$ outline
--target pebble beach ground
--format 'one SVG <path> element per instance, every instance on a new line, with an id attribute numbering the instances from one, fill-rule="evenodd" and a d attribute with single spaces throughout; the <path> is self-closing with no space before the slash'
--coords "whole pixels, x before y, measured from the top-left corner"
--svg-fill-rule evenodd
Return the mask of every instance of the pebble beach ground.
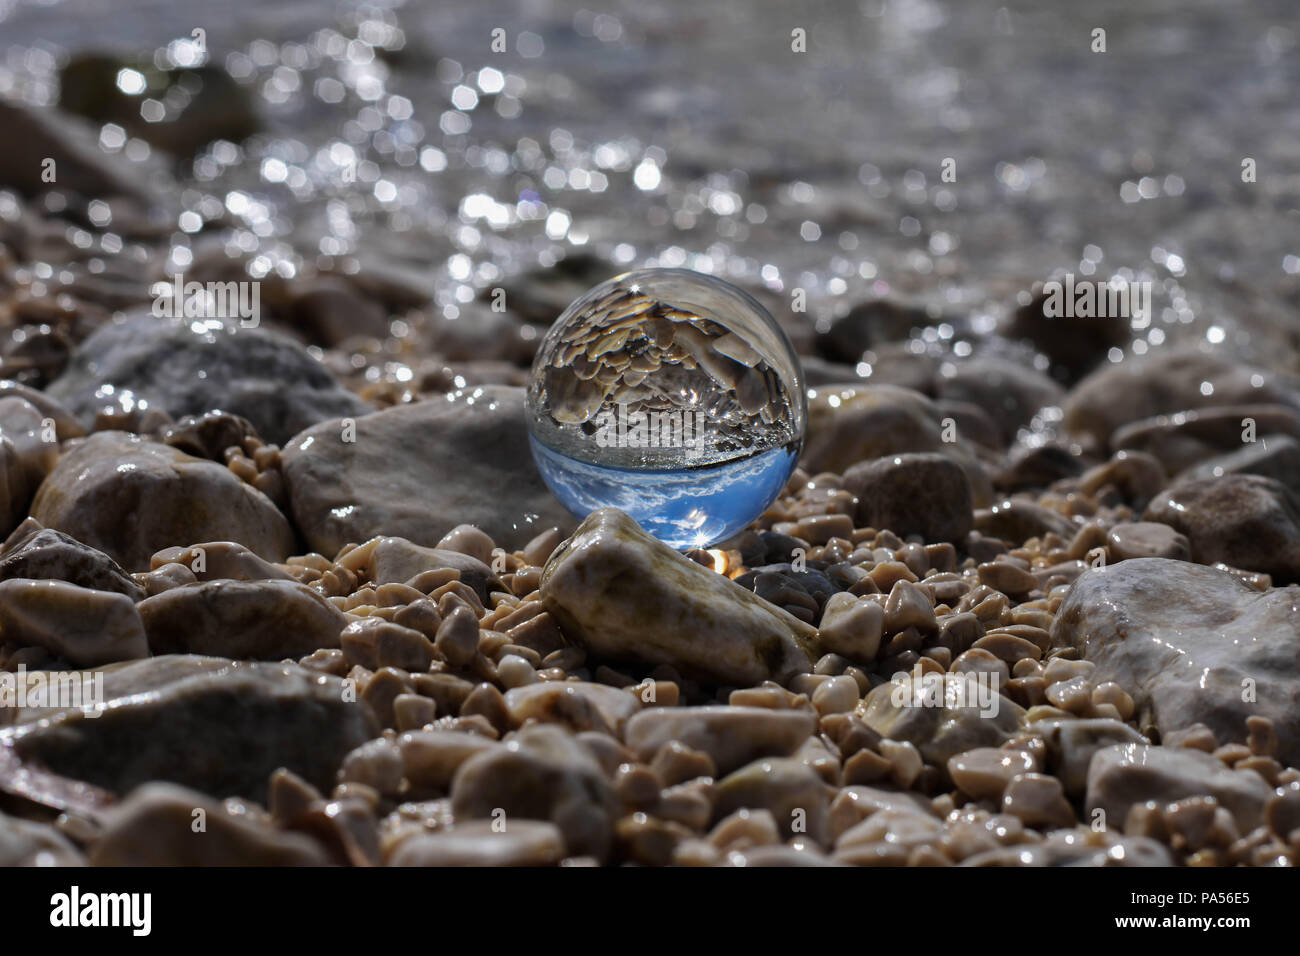
<path id="1" fill-rule="evenodd" d="M 436 865 L 1293 866 L 1300 860 L 1300 250 L 1294 249 L 1294 184 L 1264 177 L 1245 201 L 1235 153 L 1218 180 L 1186 129 L 1164 155 L 1119 133 L 1094 177 L 1052 179 L 1057 146 L 1013 140 L 990 193 L 938 179 L 943 152 L 794 143 L 807 114 L 778 131 L 714 113 L 691 57 L 678 84 L 607 89 L 613 104 L 682 117 L 650 134 L 615 135 L 574 44 L 599 64 L 617 46 L 634 77 L 666 49 L 710 49 L 723 41 L 670 4 L 661 18 L 617 18 L 561 7 L 512 37 L 499 67 L 486 65 L 495 8 L 478 16 L 480 54 L 433 14 L 364 8 L 318 29 L 259 22 L 240 44 L 213 29 L 196 86 L 186 50 L 156 37 L 94 59 L 32 11 L 13 13 L 16 40 L 1 75 L 0 259 L 0 865 Z M 552 496 L 528 457 L 523 388 L 540 336 L 574 297 L 632 266 L 683 266 L 724 275 L 768 306 L 800 354 L 808 384 L 808 432 L 794 478 L 748 530 L 709 549 L 676 553 L 613 508 L 575 519 Z M 927 36 L 958 9 L 930 3 L 865 6 L 868 26 L 922 43 L 908 103 L 876 104 L 891 127 L 915 111 L 960 132 L 991 107 L 955 94 Z M 1099 280 L 1109 273 L 1156 290 L 1145 317 L 1046 317 L 1043 283 L 1066 269 Z M 166 283 L 254 282 L 259 314 L 161 316 Z M 1262 17 L 1253 42 L 1225 49 L 1265 79 L 1296 36 Z M 1175 69 L 1217 22 L 1208 5 L 1156 49 Z M 976 4 L 989 36 L 1044 39 L 1050 26 Z M 824 41 L 821 83 L 855 51 Z M 993 122 L 973 135 L 973 165 L 1001 139 Z M 1091 103 L 1114 106 L 1112 79 L 1082 83 Z M 190 37 L 183 5 L 157 29 Z M 1046 227 L 1038 214 L 1055 201 L 1077 211 Z M 983 74 L 969 61 L 955 74 L 977 92 Z M 1046 52 L 1022 47 L 1028 84 Z M 1162 204 L 1145 226 L 1131 226 L 1132 208 Z"/>

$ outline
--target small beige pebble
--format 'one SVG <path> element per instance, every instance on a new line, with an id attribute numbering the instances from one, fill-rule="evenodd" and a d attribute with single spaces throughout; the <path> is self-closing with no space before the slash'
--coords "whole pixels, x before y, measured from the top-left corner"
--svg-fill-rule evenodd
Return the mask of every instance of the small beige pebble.
<path id="1" fill-rule="evenodd" d="M 1103 716 L 1100 712 L 1100 708 L 1107 705 L 1113 707 L 1116 712 L 1114 716 L 1118 719 L 1127 721 L 1132 718 L 1135 711 L 1135 703 L 1130 695 L 1118 684 L 1114 682 L 1108 681 L 1097 685 L 1092 692 L 1092 701 L 1098 712 L 1098 716 Z"/>
<path id="2" fill-rule="evenodd" d="M 467 524 L 461 524 L 451 530 L 436 544 L 436 549 L 453 551 L 473 557 L 491 566 L 495 544 L 490 536 L 477 527 Z"/>
<path id="3" fill-rule="evenodd" d="M 879 753 L 889 762 L 891 769 L 891 777 L 896 784 L 904 789 L 909 788 L 921 773 L 924 763 L 920 754 L 914 745 L 909 742 L 884 739 L 879 743 Z"/>
<path id="4" fill-rule="evenodd" d="M 477 619 L 471 610 L 463 606 L 453 607 L 450 614 L 444 616 L 438 629 L 435 642 L 437 649 L 453 667 L 464 667 L 473 661 L 478 650 L 479 638 L 479 628 Z"/>
<path id="5" fill-rule="evenodd" d="M 1025 751 L 983 747 L 973 749 L 950 758 L 947 763 L 948 771 L 954 782 L 962 791 L 977 800 L 1000 798 L 1014 777 L 1037 770 L 1033 757 Z"/>
<path id="6" fill-rule="evenodd" d="M 996 561 L 980 565 L 978 569 L 979 579 L 981 583 L 1010 596 L 1023 596 L 1036 589 L 1039 583 L 1029 572 L 1008 562 Z"/>
<path id="7" fill-rule="evenodd" d="M 701 777 L 714 777 L 717 771 L 715 763 L 708 754 L 690 747 L 674 739 L 663 745 L 656 753 L 650 763 L 651 768 L 665 784 L 670 786 Z"/>
<path id="8" fill-rule="evenodd" d="M 884 626 L 887 633 L 894 634 L 913 626 L 923 633 L 931 633 L 937 631 L 938 625 L 931 600 L 924 591 L 914 583 L 904 580 L 899 580 L 891 588 L 884 610 Z"/>
<path id="9" fill-rule="evenodd" d="M 884 620 L 884 610 L 878 602 L 861 600 L 847 592 L 838 592 L 826 602 L 819 630 L 819 639 L 823 648 L 852 660 L 866 663 L 874 660 L 880 645 Z"/>
<path id="10" fill-rule="evenodd" d="M 511 689 L 537 683 L 539 679 L 535 667 L 521 656 L 506 653 L 498 662 L 498 676 L 502 683 L 507 689 Z"/>
<path id="11" fill-rule="evenodd" d="M 1003 795 L 1002 808 L 1004 812 L 1016 817 L 1027 826 L 1037 829 L 1051 829 L 1074 826 L 1075 814 L 1066 798 L 1060 781 L 1055 777 L 1034 773 L 1027 773 L 1016 776 L 1009 782 Z"/>
<path id="12" fill-rule="evenodd" d="M 819 714 L 848 713 L 855 709 L 860 699 L 858 684 L 852 677 L 842 675 L 835 677 L 831 677 L 818 686 L 812 695 L 812 703 Z"/>

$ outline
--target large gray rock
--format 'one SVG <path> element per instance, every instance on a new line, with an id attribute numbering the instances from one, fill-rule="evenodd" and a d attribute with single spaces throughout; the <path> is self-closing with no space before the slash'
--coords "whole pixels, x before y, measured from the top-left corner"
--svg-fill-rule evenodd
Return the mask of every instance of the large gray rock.
<path id="1" fill-rule="evenodd" d="M 283 561 L 294 549 L 294 536 L 287 520 L 264 494 L 241 481 L 230 470 L 213 462 L 194 458 L 168 446 L 122 432 L 96 432 L 66 453 L 38 490 L 30 513 L 38 521 L 97 549 L 131 571 L 149 571 L 151 555 L 167 547 L 217 539 L 236 541 L 268 561 Z"/>
<path id="2" fill-rule="evenodd" d="M 338 678 L 309 671 L 295 665 L 222 661 L 206 658 L 162 656 L 124 666 L 104 688 L 105 705 L 89 714 L 77 709 L 47 711 L 45 717 L 0 730 L 0 752 L 9 749 L 23 763 L 121 795 L 148 781 L 167 780 L 218 797 L 238 795 L 265 802 L 269 775 L 284 766 L 327 793 L 332 788 L 338 766 L 349 751 L 380 733 L 372 711 Z M 21 769 L 13 776 L 0 775 L 0 791 L 21 785 Z"/>
<path id="3" fill-rule="evenodd" d="M 601 658 L 670 665 L 682 672 L 720 683 L 749 686 L 771 679 L 780 681 L 809 670 L 817 655 L 815 629 L 725 577 L 694 562 L 651 537 L 623 512 L 609 507 L 592 513 L 571 537 L 552 554 L 543 571 L 540 588 L 545 605 L 567 636 Z"/>
<path id="4" fill-rule="evenodd" d="M 1187 537 L 1193 560 L 1203 564 L 1223 563 L 1246 570 L 1262 572 L 1283 583 L 1300 581 L 1300 497 L 1272 478 L 1248 474 L 1226 474 L 1221 477 L 1181 482 L 1167 489 L 1149 503 L 1143 520 L 1165 523 Z"/>
<path id="5" fill-rule="evenodd" d="M 1073 646 L 1098 667 L 1092 676 L 1096 682 L 1115 681 L 1133 695 L 1139 709 L 1139 727 L 1152 724 L 1164 734 L 1202 722 L 1222 741 L 1245 741 L 1247 717 L 1271 717 L 1278 735 L 1278 758 L 1289 765 L 1300 764 L 1300 728 L 1294 716 L 1300 709 L 1300 619 L 1296 612 L 1300 589 L 1295 586 L 1260 592 L 1247 587 L 1230 573 L 1171 559 L 1140 558 L 1088 571 L 1076 581 L 1059 610 L 1053 629 L 1053 642 Z"/>
<path id="6" fill-rule="evenodd" d="M 145 403 L 176 418 L 220 409 L 246 418 L 266 440 L 281 443 L 313 424 L 330 418 L 362 416 L 372 410 L 369 405 L 337 383 L 326 368 L 296 342 L 260 327 L 240 328 L 238 321 L 159 319 L 148 313 L 135 313 L 120 321 L 103 325 L 79 345 L 62 375 L 48 386 L 49 395 L 65 403 L 88 428 L 102 406 Z"/>
<path id="7" fill-rule="evenodd" d="M 971 530 L 973 518 L 971 484 L 961 465 L 944 455 L 933 453 L 915 453 L 891 456 L 857 464 L 845 472 L 843 487 L 858 497 L 857 525 L 891 530 L 902 538 L 918 533 L 928 542 L 960 542 Z"/>
<path id="8" fill-rule="evenodd" d="M 339 421 L 324 422 L 295 437 L 283 451 L 283 471 L 295 520 L 312 549 L 331 556 L 348 542 L 362 542 L 378 535 L 398 536 L 432 548 L 454 527 L 464 522 L 479 527 L 505 548 L 520 547 L 542 530 L 555 525 L 567 532 L 576 522 L 547 489 L 529 454 L 522 389 L 500 386 L 483 386 L 412 404 L 393 407 L 355 421 L 355 434 L 345 431 Z"/>

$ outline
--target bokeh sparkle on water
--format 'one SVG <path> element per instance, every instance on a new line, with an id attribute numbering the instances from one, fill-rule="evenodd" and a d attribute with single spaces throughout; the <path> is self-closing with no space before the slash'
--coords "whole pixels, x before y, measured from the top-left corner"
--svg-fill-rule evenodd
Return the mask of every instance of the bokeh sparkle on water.
<path id="1" fill-rule="evenodd" d="M 812 4 L 640 2 L 594 12 L 578 1 L 457 5 L 223 4 L 218 18 L 209 4 L 12 1 L 0 7 L 0 93 L 43 105 L 56 101 L 58 65 L 85 48 L 149 57 L 157 67 L 219 65 L 252 95 L 266 130 L 241 144 L 220 140 L 177 168 L 119 126 L 104 125 L 99 144 L 135 160 L 155 183 L 173 178 L 170 270 L 225 255 L 242 261 L 254 278 L 382 267 L 429 291 L 433 319 L 457 320 L 470 302 L 513 274 L 588 252 L 614 267 L 683 266 L 766 289 L 777 304 L 804 289 L 810 325 L 821 329 L 856 301 L 885 296 L 923 305 L 934 322 L 913 332 L 912 349 L 943 356 L 1020 349 L 991 333 L 1033 284 L 1063 273 L 1154 282 L 1154 316 L 1135 332 L 1128 354 L 1191 342 L 1294 372 L 1300 287 L 1298 59 L 1293 9 L 1284 0 L 1229 7 L 1213 2 L 1054 4 L 896 0 Z M 391 338 L 358 362 L 369 377 L 409 378 L 399 321 Z M 186 90 L 153 100 L 133 70 L 118 74 L 119 89 L 139 93 L 146 122 L 186 108 Z M 1097 25 L 1108 29 L 1108 52 L 1091 53 L 1088 36 Z M 795 27 L 808 30 L 807 53 L 790 51 Z M 1242 183 L 1242 158 L 1256 160 L 1258 181 Z M 121 236 L 85 238 L 119 253 Z M 941 180 L 944 159 L 955 160 L 956 182 Z M 196 26 L 206 30 L 206 50 L 190 41 Z M 491 51 L 497 28 L 504 31 L 506 51 Z"/>

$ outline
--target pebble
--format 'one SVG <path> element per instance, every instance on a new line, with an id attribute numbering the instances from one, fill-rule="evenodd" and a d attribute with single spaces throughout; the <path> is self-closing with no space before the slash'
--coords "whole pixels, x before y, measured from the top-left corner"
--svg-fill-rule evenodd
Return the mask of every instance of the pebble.
<path id="1" fill-rule="evenodd" d="M 389 865 L 404 867 L 454 867 L 463 866 L 486 867 L 530 867 L 557 865 L 565 855 L 564 835 L 553 823 L 530 820 L 518 820 L 501 829 L 492 821 L 461 821 L 450 829 L 428 834 L 418 834 L 401 842 L 388 861 Z"/>
<path id="2" fill-rule="evenodd" d="M 884 622 L 884 608 L 877 601 L 863 600 L 847 592 L 838 592 L 830 597 L 825 604 L 818 632 L 819 641 L 824 649 L 854 661 L 869 663 L 875 658 L 880 645 Z"/>
<path id="3" fill-rule="evenodd" d="M 1157 558 L 1137 558 L 1106 568 L 1090 570 L 1077 580 L 1060 608 L 1052 633 L 1054 642 L 1076 648 L 1084 659 L 1096 663 L 1095 681 L 1114 681 L 1131 693 L 1139 713 L 1146 712 L 1162 734 L 1202 722 L 1223 741 L 1244 741 L 1249 717 L 1269 717 L 1278 730 L 1278 758 L 1291 765 L 1300 764 L 1300 735 L 1287 703 L 1300 697 L 1300 663 L 1292 651 L 1299 637 L 1295 588 L 1280 588 L 1261 593 L 1245 586 L 1230 574 L 1186 562 Z"/>
<path id="4" fill-rule="evenodd" d="M 1144 522 L 1123 522 L 1112 526 L 1107 537 L 1107 548 L 1111 563 L 1130 559 L 1147 557 L 1191 561 L 1191 547 L 1187 537 L 1165 523 Z"/>
<path id="5" fill-rule="evenodd" d="M 981 746 L 999 746 L 1019 730 L 1024 717 L 1023 709 L 986 686 L 981 687 L 972 675 L 904 675 L 873 689 L 859 705 L 857 713 L 868 726 L 885 737 L 912 742 L 929 762 L 945 764 L 949 758 Z"/>
<path id="6" fill-rule="evenodd" d="M 293 580 L 214 580 L 177 587 L 145 599 L 137 606 L 151 650 L 156 654 L 196 654 L 252 660 L 272 661 L 304 656 L 320 648 L 339 647 L 340 634 L 347 625 L 347 617 L 315 591 Z"/>
<path id="7" fill-rule="evenodd" d="M 474 819 L 495 820 L 502 811 L 508 829 L 512 819 L 550 821 L 562 831 L 567 855 L 588 855 L 602 861 L 607 858 L 613 846 L 617 799 L 600 766 L 572 736 L 558 727 L 541 725 L 521 729 L 499 747 L 471 756 L 461 765 L 452 783 L 452 810 L 457 820 Z"/>
<path id="8" fill-rule="evenodd" d="M 353 424 L 337 419 L 322 422 L 295 436 L 283 449 L 283 473 L 295 523 L 313 550 L 334 555 L 344 544 L 382 536 L 399 536 L 424 547 L 434 546 L 459 524 L 471 524 L 505 548 L 521 547 L 546 527 L 573 528 L 574 519 L 548 491 L 530 456 L 519 452 L 527 447 L 523 390 L 504 386 L 481 386 L 355 418 Z"/>
<path id="9" fill-rule="evenodd" d="M 1016 775 L 1009 782 L 1002 797 L 1002 811 L 1020 819 L 1025 826 L 1043 830 L 1049 830 L 1074 826 L 1075 814 L 1064 794 L 1061 782 L 1056 777 L 1030 772 Z"/>
<path id="10" fill-rule="evenodd" d="M 38 521 L 104 553 L 128 571 L 149 571 L 152 554 L 181 542 L 235 540 L 266 561 L 282 562 L 294 548 L 293 530 L 271 501 L 218 464 L 192 457 L 167 446 L 121 432 L 95 432 L 66 453 L 38 489 L 30 514 Z"/>
<path id="11" fill-rule="evenodd" d="M 706 569 L 650 537 L 626 514 L 611 508 L 594 511 L 548 561 L 540 585 L 545 606 L 569 639 L 582 645 L 589 653 L 613 660 L 635 660 L 649 665 L 664 664 L 723 683 L 751 686 L 769 678 L 779 681 L 810 670 L 819 653 L 814 629 L 712 570 Z"/>
<path id="12" fill-rule="evenodd" d="M 1001 797 L 1012 779 L 1018 775 L 1031 773 L 1037 770 L 1033 756 L 1026 751 L 987 747 L 978 747 L 949 758 L 946 765 L 953 782 L 965 793 L 976 800 L 996 799 Z"/>
<path id="13" fill-rule="evenodd" d="M 640 710 L 640 698 L 621 689 L 583 681 L 536 683 L 512 689 L 505 693 L 505 703 L 512 726 L 520 726 L 530 719 L 564 726 L 575 732 L 594 730 L 620 736 L 627 721 Z"/>
<path id="14" fill-rule="evenodd" d="M 858 525 L 888 529 L 901 536 L 918 534 L 927 542 L 960 542 L 972 529 L 972 496 L 971 483 L 964 469 L 950 458 L 938 453 L 910 453 L 879 458 L 854 465 L 844 473 L 844 487 L 857 497 L 856 520 Z"/>
<path id="15" fill-rule="evenodd" d="M 401 734 L 397 739 L 397 746 L 400 756 L 402 774 L 416 794 L 426 796 L 442 796 L 448 794 L 456 772 L 465 761 L 477 754 L 501 747 L 500 743 L 475 734 L 444 730 L 421 729 Z"/>
<path id="16" fill-rule="evenodd" d="M 8 867 L 49 866 L 69 867 L 84 866 L 86 862 L 81 852 L 62 834 L 54 826 L 9 816 L 0 811 L 0 866 Z"/>
<path id="17" fill-rule="evenodd" d="M 718 783 L 714 805 L 715 818 L 720 818 L 740 808 L 768 810 L 780 831 L 785 837 L 803 836 L 821 845 L 827 840 L 826 815 L 831 790 L 813 770 L 798 760 L 775 758 L 765 758 L 745 765 L 726 776 Z"/>
<path id="18" fill-rule="evenodd" d="M 655 708 L 640 711 L 628 720 L 624 736 L 627 746 L 644 761 L 654 759 L 664 746 L 674 741 L 708 756 L 719 773 L 726 774 L 758 758 L 771 756 L 782 757 L 792 754 L 817 728 L 816 714 L 806 710 L 780 710 L 743 706 L 706 706 L 700 707 Z"/>

